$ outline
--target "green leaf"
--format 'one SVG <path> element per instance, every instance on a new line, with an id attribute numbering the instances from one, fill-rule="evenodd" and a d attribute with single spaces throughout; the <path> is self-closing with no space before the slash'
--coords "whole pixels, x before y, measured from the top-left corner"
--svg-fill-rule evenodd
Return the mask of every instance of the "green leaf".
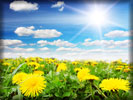
<path id="1" fill-rule="evenodd" d="M 11 93 L 12 92 L 16 92 L 17 90 L 17 86 L 13 86 L 12 89 Z"/>
<path id="2" fill-rule="evenodd" d="M 69 97 L 71 94 L 71 92 L 65 92 L 63 95 L 63 97 Z"/>
<path id="3" fill-rule="evenodd" d="M 23 95 L 19 96 L 20 95 L 15 95 L 15 97 L 14 95 L 12 99 L 15 100 L 23 100 Z"/>
<path id="4" fill-rule="evenodd" d="M 57 92 L 56 91 L 54 95 L 57 97 L 60 97 L 59 93 Z"/>
<path id="5" fill-rule="evenodd" d="M 13 72 L 12 75 L 14 75 L 21 66 L 25 64 L 26 63 L 24 63 L 20 64 Z"/>

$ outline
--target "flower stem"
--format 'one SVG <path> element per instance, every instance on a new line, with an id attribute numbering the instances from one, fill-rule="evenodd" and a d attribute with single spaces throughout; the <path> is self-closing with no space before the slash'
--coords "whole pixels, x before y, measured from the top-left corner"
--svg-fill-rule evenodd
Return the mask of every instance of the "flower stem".
<path id="1" fill-rule="evenodd" d="M 21 91 L 19 89 L 19 85 L 17 88 L 18 90 L 19 100 L 21 100 Z"/>
<path id="2" fill-rule="evenodd" d="M 94 96 L 92 88 L 92 82 L 90 82 L 90 90 L 92 95 L 92 99 L 94 100 Z"/>
<path id="3" fill-rule="evenodd" d="M 120 99 L 118 95 L 118 91 L 116 91 L 112 93 L 116 96 L 117 100 L 121 100 Z M 111 92 L 112 92 L 112 91 L 111 90 Z"/>
<path id="4" fill-rule="evenodd" d="M 99 92 L 102 94 L 102 97 L 103 95 L 106 99 L 107 97 L 97 86 L 93 84 L 93 85 L 98 91 Z"/>

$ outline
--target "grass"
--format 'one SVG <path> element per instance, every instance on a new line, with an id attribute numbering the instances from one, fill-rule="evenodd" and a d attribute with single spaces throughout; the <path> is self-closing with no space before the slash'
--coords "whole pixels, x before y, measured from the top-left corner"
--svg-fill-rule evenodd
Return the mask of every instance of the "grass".
<path id="1" fill-rule="evenodd" d="M 52 100 L 50 99 L 59 100 L 63 100 L 61 99 L 68 100 L 80 100 L 78 99 L 87 100 L 85 99 L 94 100 L 127 100 L 131 93 L 128 91 L 119 90 L 116 92 L 102 90 L 99 86 L 102 80 L 112 78 L 117 78 L 127 80 L 129 80 L 130 84 L 130 88 L 132 88 L 132 84 L 133 82 L 130 78 L 132 73 L 132 66 L 120 60 L 114 61 L 109 63 L 105 61 L 98 61 L 86 60 L 76 61 L 60 60 L 52 58 L 44 58 L 34 57 L 26 58 L 20 57 L 15 59 L 9 58 L 5 58 L 0 60 L 0 87 L 2 91 L 0 91 L 0 99 L 5 100 L 9 100 L 13 99 L 14 100 L 23 100 L 21 99 L 28 100 Z M 19 89 L 19 85 L 13 84 L 12 82 L 12 78 L 16 73 L 20 72 L 24 72 L 28 74 L 38 70 L 44 72 L 43 77 L 45 77 L 46 83 L 46 87 L 43 91 L 43 92 L 38 95 L 40 96 L 31 97 L 27 97 L 23 95 Z M 78 77 L 77 76 L 78 71 L 77 73 L 74 69 L 77 68 L 87 68 L 91 71 L 89 73 L 98 77 L 100 79 L 91 81 L 89 80 L 79 81 Z M 59 72 L 56 71 L 60 63 L 64 63 L 66 65 L 67 69 Z M 29 63 L 33 62 L 32 63 L 32 64 Z"/>

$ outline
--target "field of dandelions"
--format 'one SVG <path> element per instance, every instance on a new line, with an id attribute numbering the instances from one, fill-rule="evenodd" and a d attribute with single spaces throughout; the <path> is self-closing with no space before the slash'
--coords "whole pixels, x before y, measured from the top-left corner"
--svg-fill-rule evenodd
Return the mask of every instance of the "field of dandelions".
<path id="1" fill-rule="evenodd" d="M 53 58 L 48 58 L 32 57 L 26 58 L 21 57 L 14 59 L 8 58 L 0 59 L 0 100 L 125 100 L 129 99 L 130 95 L 131 95 L 130 91 L 133 85 L 133 81 L 130 79 L 132 71 L 131 72 L 132 68 L 128 63 L 124 62 L 123 63 L 121 59 L 115 61 L 109 62 L 102 61 L 84 60 L 77 60 L 73 61 L 65 60 L 60 60 Z"/>

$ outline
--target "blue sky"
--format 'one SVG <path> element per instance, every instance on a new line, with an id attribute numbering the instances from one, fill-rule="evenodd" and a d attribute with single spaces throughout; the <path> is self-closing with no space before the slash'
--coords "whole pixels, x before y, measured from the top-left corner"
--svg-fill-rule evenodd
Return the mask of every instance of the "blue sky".
<path id="1" fill-rule="evenodd" d="M 113 60 L 121 58 L 124 59 L 128 59 L 128 49 L 130 40 L 129 39 L 129 12 L 130 14 L 129 7 L 129 2 L 121 2 L 120 0 L 117 2 L 111 2 L 107 3 L 107 2 L 98 3 L 86 2 L 85 4 L 84 0 L 81 0 L 79 3 L 67 1 L 52 1 L 44 2 L 28 1 L 16 2 L 16 1 L 8 3 L 3 3 L 3 37 L 0 39 L 3 41 L 4 55 L 6 57 L 17 57 L 21 55 L 25 57 L 32 56 L 51 57 L 55 57 L 61 59 L 69 59 L 73 60 L 78 59 L 96 59 Z M 97 10 L 97 14 L 90 19 L 90 18 L 95 10 Z M 100 25 L 96 22 L 101 20 Z M 103 15 L 99 15 L 106 11 Z M 103 20 L 99 19 L 103 17 Z"/>

